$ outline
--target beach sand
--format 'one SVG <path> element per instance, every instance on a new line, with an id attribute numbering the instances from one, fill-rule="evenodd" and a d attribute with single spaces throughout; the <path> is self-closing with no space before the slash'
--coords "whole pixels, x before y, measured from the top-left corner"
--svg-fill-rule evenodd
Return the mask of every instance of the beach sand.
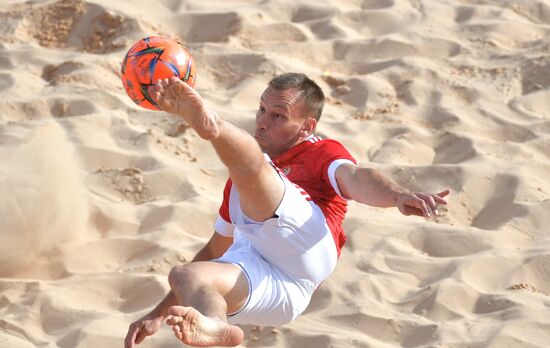
<path id="1" fill-rule="evenodd" d="M 289 71 L 304 72 L 320 83 L 329 98 L 317 134 L 343 142 L 361 165 L 377 168 L 407 189 L 437 192 L 450 187 L 449 205 L 440 209 L 441 216 L 431 219 L 403 216 L 395 209 L 372 208 L 351 202 L 344 226 L 349 238 L 334 274 L 317 290 L 308 309 L 297 321 L 279 328 L 246 326 L 243 347 L 550 347 L 550 38 L 550 2 L 513 0 L 327 0 L 315 1 L 189 0 L 134 1 L 80 0 L 4 0 L 0 12 L 0 347 L 121 347 L 129 324 L 150 310 L 168 291 L 167 274 L 173 266 L 189 261 L 211 235 L 227 173 L 210 146 L 172 115 L 138 108 L 125 94 L 118 76 L 123 55 L 135 41 L 151 34 L 178 37 L 193 53 L 197 66 L 197 90 L 221 116 L 251 132 L 260 95 L 272 75 Z M 180 347 L 168 326 L 139 347 Z"/>

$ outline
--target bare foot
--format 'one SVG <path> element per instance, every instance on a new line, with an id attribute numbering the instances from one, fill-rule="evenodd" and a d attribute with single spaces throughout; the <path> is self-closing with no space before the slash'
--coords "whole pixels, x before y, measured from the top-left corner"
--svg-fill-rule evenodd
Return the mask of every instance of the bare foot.
<path id="1" fill-rule="evenodd" d="M 210 318 L 203 315 L 193 307 L 171 306 L 168 311 L 172 316 L 165 321 L 172 327 L 177 338 L 187 345 L 198 347 L 221 346 L 229 346 L 231 347 L 239 345 L 244 339 L 244 333 L 239 327 L 231 325 L 218 319 Z"/>
<path id="2" fill-rule="evenodd" d="M 158 80 L 151 90 L 151 94 L 154 99 L 162 110 L 175 114 L 183 118 L 203 139 L 212 140 L 216 138 L 219 134 L 219 119 L 213 111 L 207 109 L 200 95 L 191 87 L 177 78 L 173 77 L 169 79 Z"/>

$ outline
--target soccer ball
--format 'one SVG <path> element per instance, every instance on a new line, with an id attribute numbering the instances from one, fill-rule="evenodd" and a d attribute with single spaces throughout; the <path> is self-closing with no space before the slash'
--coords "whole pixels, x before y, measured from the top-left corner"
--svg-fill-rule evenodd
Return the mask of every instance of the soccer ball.
<path id="1" fill-rule="evenodd" d="M 121 79 L 126 92 L 131 99 L 138 105 L 145 108 L 153 110 L 160 110 L 157 104 L 151 97 L 148 90 L 157 80 L 168 78 L 175 76 L 193 87 L 196 80 L 196 72 L 193 58 L 188 49 L 180 42 L 171 38 L 155 36 L 150 36 L 136 42 L 129 50 L 123 60 L 121 68 Z"/>

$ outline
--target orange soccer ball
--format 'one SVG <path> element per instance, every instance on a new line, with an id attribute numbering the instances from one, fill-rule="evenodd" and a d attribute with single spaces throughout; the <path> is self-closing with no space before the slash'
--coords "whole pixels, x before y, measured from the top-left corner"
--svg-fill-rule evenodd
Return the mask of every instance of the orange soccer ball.
<path id="1" fill-rule="evenodd" d="M 131 99 L 138 105 L 145 108 L 153 110 L 159 110 L 157 105 L 150 95 L 148 89 L 158 80 L 173 77 L 177 77 L 192 87 L 194 86 L 196 79 L 196 74 L 194 61 L 188 49 L 180 42 L 171 38 L 155 36 L 150 36 L 136 42 L 129 50 L 124 58 L 121 68 L 121 79 L 126 92 Z"/>

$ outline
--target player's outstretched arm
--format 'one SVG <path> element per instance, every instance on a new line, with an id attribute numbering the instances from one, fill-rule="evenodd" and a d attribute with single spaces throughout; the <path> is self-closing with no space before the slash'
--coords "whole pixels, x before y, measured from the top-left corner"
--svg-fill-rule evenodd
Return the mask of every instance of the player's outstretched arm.
<path id="1" fill-rule="evenodd" d="M 397 207 L 402 214 L 407 215 L 414 215 L 428 217 L 438 214 L 438 205 L 447 203 L 444 197 L 448 195 L 450 190 L 445 190 L 436 194 L 420 192 L 411 192 L 403 188 L 396 184 L 376 169 L 360 167 L 349 164 L 344 164 L 339 167 L 336 172 L 336 179 L 340 190 L 343 196 L 364 204 L 377 207 Z"/>

